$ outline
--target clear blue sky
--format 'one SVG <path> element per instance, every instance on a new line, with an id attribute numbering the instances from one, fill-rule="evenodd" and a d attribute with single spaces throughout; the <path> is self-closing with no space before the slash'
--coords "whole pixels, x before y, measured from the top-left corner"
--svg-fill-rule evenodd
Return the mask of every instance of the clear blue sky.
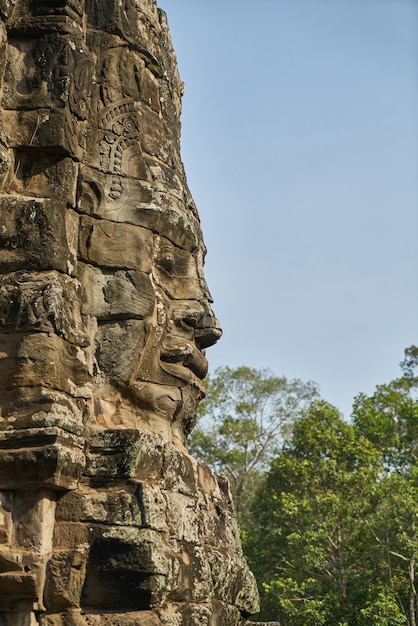
<path id="1" fill-rule="evenodd" d="M 278 375 L 317 381 L 323 396 L 349 416 L 352 399 L 360 391 L 371 394 L 376 384 L 387 382 L 398 375 L 404 348 L 418 340 L 418 1 L 404 0 L 159 0 L 159 5 L 167 12 L 182 79 L 186 82 L 182 121 L 182 152 L 190 187 L 199 209 L 208 250 L 205 272 L 225 334 L 217 346 L 207 350 L 211 372 L 219 365 L 269 367 Z"/>

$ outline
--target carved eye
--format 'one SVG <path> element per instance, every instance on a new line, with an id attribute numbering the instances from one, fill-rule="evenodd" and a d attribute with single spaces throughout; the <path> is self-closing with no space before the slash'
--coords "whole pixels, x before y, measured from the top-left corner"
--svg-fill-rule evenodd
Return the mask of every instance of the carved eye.
<path id="1" fill-rule="evenodd" d="M 175 259 L 173 254 L 169 252 L 164 251 L 164 252 L 160 254 L 157 261 L 159 266 L 167 272 L 171 274 L 173 270 L 175 265 Z"/>

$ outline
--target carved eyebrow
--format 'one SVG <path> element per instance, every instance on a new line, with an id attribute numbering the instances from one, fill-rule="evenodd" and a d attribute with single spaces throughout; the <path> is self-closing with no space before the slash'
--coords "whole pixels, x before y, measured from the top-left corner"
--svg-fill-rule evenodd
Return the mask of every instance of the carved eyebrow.
<path id="1" fill-rule="evenodd" d="M 158 252 L 170 252 L 174 254 L 175 252 L 175 247 L 169 240 L 165 239 L 160 239 L 158 245 Z"/>
<path id="2" fill-rule="evenodd" d="M 157 265 L 168 272 L 170 272 L 173 277 L 191 277 L 197 274 L 196 259 L 194 254 L 192 253 L 177 247 L 167 240 L 160 239 L 155 257 L 155 261 Z"/>

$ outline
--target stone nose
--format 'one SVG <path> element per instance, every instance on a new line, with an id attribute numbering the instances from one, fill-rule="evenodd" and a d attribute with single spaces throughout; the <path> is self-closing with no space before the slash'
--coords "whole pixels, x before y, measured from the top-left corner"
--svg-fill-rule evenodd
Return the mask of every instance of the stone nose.
<path id="1" fill-rule="evenodd" d="M 204 310 L 195 327 L 194 335 L 196 343 L 200 349 L 204 349 L 213 345 L 219 340 L 222 335 L 222 330 L 219 323 L 210 306 L 211 305 L 204 305 Z"/>

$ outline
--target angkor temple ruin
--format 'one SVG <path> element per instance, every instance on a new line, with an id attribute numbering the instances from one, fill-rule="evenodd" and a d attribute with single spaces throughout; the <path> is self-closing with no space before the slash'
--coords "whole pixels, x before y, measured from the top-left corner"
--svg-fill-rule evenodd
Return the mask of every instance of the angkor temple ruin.
<path id="1" fill-rule="evenodd" d="M 257 588 L 243 556 L 228 484 L 187 453 L 187 437 L 193 427 L 207 369 L 205 350 L 221 336 L 203 273 L 204 247 L 197 211 L 188 190 L 179 149 L 182 88 L 165 16 L 152 0 L 0 0 L 0 577 L 0 626 L 241 626 L 259 609 Z"/>

